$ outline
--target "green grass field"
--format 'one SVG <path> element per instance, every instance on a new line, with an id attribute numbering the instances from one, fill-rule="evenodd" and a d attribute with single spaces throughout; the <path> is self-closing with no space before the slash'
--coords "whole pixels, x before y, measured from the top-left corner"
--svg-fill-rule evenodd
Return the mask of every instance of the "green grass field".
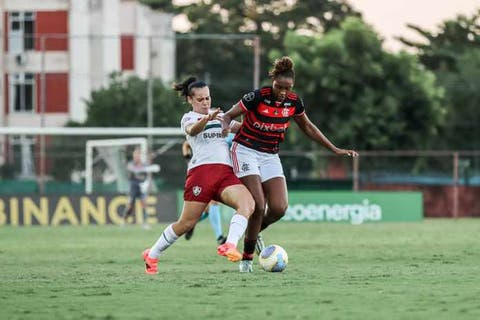
<path id="1" fill-rule="evenodd" d="M 360 225 L 300 223 L 278 223 L 264 233 L 265 242 L 280 244 L 288 251 L 290 263 L 285 273 L 268 273 L 260 270 L 257 264 L 253 274 L 239 274 L 236 265 L 216 256 L 213 235 L 208 222 L 203 222 L 198 226 L 192 241 L 181 239 L 165 253 L 159 265 L 160 273 L 156 276 L 144 275 L 141 251 L 154 242 L 164 226 L 160 224 L 147 232 L 136 226 L 122 228 L 113 226 L 0 228 L 0 319 L 450 319 L 480 319 L 480 219 L 457 220 L 427 220 L 421 223 L 393 223 Z"/>

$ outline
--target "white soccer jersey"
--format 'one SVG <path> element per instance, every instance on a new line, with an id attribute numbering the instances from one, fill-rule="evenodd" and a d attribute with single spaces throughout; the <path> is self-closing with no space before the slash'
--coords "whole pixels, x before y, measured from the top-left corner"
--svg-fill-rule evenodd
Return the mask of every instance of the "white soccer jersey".
<path id="1" fill-rule="evenodd" d="M 181 122 L 181 129 L 185 132 L 187 141 L 191 147 L 193 156 L 188 165 L 188 170 L 201 165 L 208 164 L 225 164 L 231 166 L 231 162 L 228 144 L 225 138 L 222 134 L 222 128 L 220 120 L 214 120 L 208 121 L 203 131 L 195 136 L 189 136 L 184 129 L 200 120 L 205 115 L 192 111 L 191 111 L 183 115 Z"/>

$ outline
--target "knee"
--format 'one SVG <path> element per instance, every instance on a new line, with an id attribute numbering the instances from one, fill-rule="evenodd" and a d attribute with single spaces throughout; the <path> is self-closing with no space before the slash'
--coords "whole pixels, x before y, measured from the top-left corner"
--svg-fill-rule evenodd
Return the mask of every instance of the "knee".
<path id="1" fill-rule="evenodd" d="M 273 216 L 280 217 L 284 216 L 288 208 L 288 202 L 280 202 L 282 203 L 269 204 L 268 208 L 269 214 L 272 214 Z"/>
<path id="2" fill-rule="evenodd" d="M 195 226 L 196 222 L 197 221 L 189 220 L 179 220 L 181 221 L 177 221 L 176 226 L 175 224 L 174 229 L 175 233 L 179 236 L 182 235 L 193 228 Z"/>
<path id="3" fill-rule="evenodd" d="M 248 218 L 249 217 L 252 215 L 255 210 L 255 203 L 252 198 L 251 200 L 245 201 L 240 205 L 237 211 L 240 214 Z"/>

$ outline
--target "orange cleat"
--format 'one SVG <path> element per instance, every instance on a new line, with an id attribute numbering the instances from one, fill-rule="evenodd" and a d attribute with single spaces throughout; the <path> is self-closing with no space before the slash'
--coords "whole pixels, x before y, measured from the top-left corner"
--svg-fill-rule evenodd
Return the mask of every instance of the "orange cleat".
<path id="1" fill-rule="evenodd" d="M 150 251 L 150 249 L 147 249 L 143 251 L 143 257 L 145 264 L 145 273 L 152 275 L 154 275 L 158 273 L 158 257 L 157 259 L 153 258 L 150 258 L 148 255 Z"/>
<path id="2" fill-rule="evenodd" d="M 228 260 L 234 262 L 240 261 L 242 258 L 242 254 L 238 251 L 236 247 L 233 243 L 229 243 L 227 242 L 217 247 L 217 252 L 219 255 L 227 257 Z"/>

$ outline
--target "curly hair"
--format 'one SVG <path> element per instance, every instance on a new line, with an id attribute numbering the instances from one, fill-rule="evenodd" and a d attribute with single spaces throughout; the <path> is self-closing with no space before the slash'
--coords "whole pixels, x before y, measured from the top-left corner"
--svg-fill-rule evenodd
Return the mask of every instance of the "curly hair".
<path id="1" fill-rule="evenodd" d="M 294 64 L 291 58 L 287 56 L 283 56 L 283 57 L 276 59 L 273 64 L 273 68 L 270 70 L 269 75 L 272 78 L 276 78 L 281 76 L 286 77 L 290 77 L 294 79 L 295 78 L 294 65 Z"/>
<path id="2" fill-rule="evenodd" d="M 181 83 L 176 83 L 172 86 L 175 91 L 179 91 L 181 96 L 185 97 L 186 100 L 188 98 L 187 97 L 192 95 L 192 90 L 196 88 L 200 88 L 207 87 L 207 85 L 204 81 L 200 80 L 196 80 L 198 79 L 194 77 L 189 77 Z"/>

